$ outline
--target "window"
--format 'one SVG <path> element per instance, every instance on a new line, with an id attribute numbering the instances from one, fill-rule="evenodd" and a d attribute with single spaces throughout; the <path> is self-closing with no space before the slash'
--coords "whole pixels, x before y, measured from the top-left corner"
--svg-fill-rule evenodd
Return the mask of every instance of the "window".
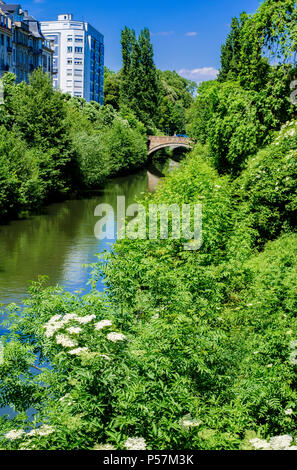
<path id="1" fill-rule="evenodd" d="M 67 59 L 67 64 L 70 65 L 73 63 L 72 59 Z"/>
<path id="2" fill-rule="evenodd" d="M 83 52 L 83 48 L 81 47 L 75 47 L 75 53 L 82 53 Z"/>
<path id="3" fill-rule="evenodd" d="M 71 69 L 67 69 L 67 76 L 72 76 L 72 70 Z"/>
<path id="4" fill-rule="evenodd" d="M 82 76 L 82 70 L 75 69 L 74 71 L 74 75 L 77 76 Z"/>
<path id="5" fill-rule="evenodd" d="M 73 40 L 73 38 L 72 37 L 68 37 L 67 40 L 68 42 L 72 42 Z"/>
<path id="6" fill-rule="evenodd" d="M 74 64 L 77 65 L 82 65 L 83 63 L 82 59 L 75 58 L 74 60 Z"/>
<path id="7" fill-rule="evenodd" d="M 75 36 L 75 42 L 81 42 L 82 44 L 83 40 L 83 37 L 81 36 Z"/>
<path id="8" fill-rule="evenodd" d="M 73 47 L 72 46 L 68 46 L 67 48 L 67 52 L 70 53 L 74 52 L 73 51 Z"/>

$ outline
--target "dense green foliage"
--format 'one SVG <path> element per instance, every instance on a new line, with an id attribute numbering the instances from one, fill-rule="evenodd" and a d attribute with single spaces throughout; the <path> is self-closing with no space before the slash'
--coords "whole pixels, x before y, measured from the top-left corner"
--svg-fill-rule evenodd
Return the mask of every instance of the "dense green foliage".
<path id="1" fill-rule="evenodd" d="M 220 173 L 226 172 L 235 175 L 244 168 L 247 158 L 272 139 L 273 131 L 278 129 L 289 120 L 296 116 L 296 111 L 290 100 L 291 91 L 290 86 L 296 75 L 296 67 L 294 62 L 288 64 L 288 58 L 294 53 L 296 29 L 294 25 L 296 13 L 295 2 L 290 0 L 280 0 L 276 1 L 265 1 L 254 15 L 242 14 L 239 20 L 234 18 L 231 25 L 231 31 L 222 47 L 221 60 L 221 70 L 217 81 L 204 83 L 199 87 L 197 99 L 188 112 L 188 132 L 196 141 L 209 144 L 209 157 Z M 275 65 L 269 65 L 269 59 L 273 59 Z"/>
<path id="2" fill-rule="evenodd" d="M 134 31 L 125 27 L 123 31 L 121 40 L 122 48 L 123 65 L 121 73 L 120 94 L 121 104 L 130 107 L 141 122 L 145 124 L 148 129 L 153 129 L 157 123 L 160 91 L 159 92 L 160 85 L 157 70 L 154 63 L 153 54 L 153 49 L 150 40 L 150 34 L 147 28 L 141 31 L 137 39 Z"/>
<path id="3" fill-rule="evenodd" d="M 180 77 L 176 72 L 158 72 L 153 61 L 153 52 L 148 30 L 144 29 L 136 40 L 134 31 L 125 28 L 122 33 L 123 67 L 119 73 L 114 73 L 105 67 L 104 107 L 94 102 L 87 103 L 84 99 L 71 97 L 53 90 L 50 79 L 39 70 L 33 73 L 28 84 L 24 82 L 16 85 L 12 74 L 6 74 L 3 79 L 5 94 L 4 104 L 0 106 L 0 168 L 3 168 L 0 175 L 0 223 L 14 217 L 26 215 L 28 211 L 35 210 L 47 203 L 84 189 L 100 187 L 108 177 L 133 171 L 144 166 L 147 160 L 146 133 L 172 133 L 185 131 L 185 111 L 193 102 L 194 83 Z"/>
<path id="4" fill-rule="evenodd" d="M 158 133 L 164 133 L 168 135 L 185 132 L 186 124 L 185 112 L 193 102 L 193 96 L 196 89 L 196 84 L 180 76 L 174 71 L 161 71 L 156 69 L 153 58 L 153 51 L 148 30 L 144 29 L 137 40 L 135 31 L 125 27 L 121 38 L 123 67 L 117 74 L 105 68 L 104 103 L 112 105 L 116 109 L 130 109 L 146 127 L 147 133 L 151 134 Z"/>
<path id="5" fill-rule="evenodd" d="M 193 96 L 196 89 L 196 84 L 180 76 L 175 72 L 167 71 L 159 72 L 162 88 L 160 103 L 160 112 L 159 110 L 160 118 L 158 124 L 158 128 L 163 132 L 169 135 L 180 134 L 184 134 L 186 130 L 186 110 L 193 104 Z"/>
<path id="6" fill-rule="evenodd" d="M 250 449 L 249 439 L 256 436 L 268 438 L 283 433 L 295 434 L 296 390 L 297 373 L 295 355 L 297 328 L 295 315 L 297 302 L 296 291 L 297 258 L 294 254 L 297 243 L 294 210 L 296 206 L 296 166 L 292 157 L 297 141 L 296 122 L 276 134 L 272 146 L 259 151 L 246 170 L 232 184 L 227 176 L 219 176 L 207 161 L 207 150 L 199 145 L 177 171 L 167 178 L 155 195 L 146 197 L 145 203 L 180 203 L 203 202 L 203 244 L 200 251 L 184 252 L 182 240 L 123 240 L 117 242 L 107 264 L 94 266 L 94 292 L 81 298 L 52 288 L 44 290 L 38 282 L 30 288 L 31 297 L 21 317 L 16 306 L 10 307 L 10 326 L 13 336 L 4 349 L 4 361 L 0 369 L 3 391 L 2 406 L 13 402 L 20 412 L 32 406 L 40 413 L 35 421 L 47 423 L 49 435 L 39 436 L 39 430 L 31 433 L 32 425 L 22 413 L 16 421 L 2 421 L 3 432 L 20 427 L 28 433 L 15 440 L 2 439 L 2 446 L 47 449 L 99 448 L 107 443 L 114 448 L 124 448 L 128 438 L 143 436 L 148 447 L 155 449 Z M 102 269 L 107 278 L 108 298 L 101 298 L 95 289 L 96 279 Z M 40 355 L 53 367 L 37 375 L 31 367 Z M 261 225 L 270 206 L 276 219 L 267 217 L 273 228 L 265 233 Z M 125 335 L 117 343 L 107 337 L 111 331 Z M 111 321 L 102 329 L 95 324 L 103 320 Z M 17 371 L 12 356 L 16 354 L 20 357 Z M 72 348 L 88 348 L 73 353 Z M 257 251 L 264 243 L 266 248 L 261 252 Z M 256 178 L 260 171 L 264 177 Z"/>
<path id="7" fill-rule="evenodd" d="M 48 77 L 39 70 L 32 74 L 29 85 L 23 82 L 15 86 L 13 76 L 8 74 L 4 77 L 5 101 L 0 110 L 0 164 L 1 170 L 0 201 L 0 222 L 9 217 L 16 216 L 24 211 L 35 209 L 50 201 L 82 188 L 98 187 L 105 181 L 106 177 L 133 170 L 142 166 L 146 160 L 146 140 L 144 127 L 129 110 L 120 114 L 110 106 L 101 107 L 95 102 L 87 103 L 82 99 L 72 98 L 54 90 Z"/>
<path id="8" fill-rule="evenodd" d="M 110 105 L 114 107 L 114 109 L 118 110 L 120 101 L 120 74 L 114 72 L 106 67 L 105 66 L 104 73 L 104 105 Z"/>
<path id="9" fill-rule="evenodd" d="M 247 20 L 247 16 L 244 12 L 240 17 L 240 19 L 234 18 L 232 20 L 231 26 L 231 30 L 226 40 L 221 49 L 221 69 L 219 73 L 218 80 L 224 82 L 222 81 L 238 79 L 237 78 L 240 72 L 240 61 L 242 42 L 242 38 L 241 38 L 245 21 Z"/>
<path id="10" fill-rule="evenodd" d="M 65 292 L 60 287 L 44 289 L 43 280 L 33 283 L 22 314 L 16 305 L 8 306 L 8 326 L 12 332 L 0 349 L 0 406 L 13 405 L 18 413 L 15 419 L 0 419 L 0 445 L 7 449 L 132 449 L 144 448 L 144 440 L 148 449 L 252 449 L 253 439 L 267 439 L 286 434 L 297 438 L 297 216 L 297 125 L 294 108 L 290 100 L 290 80 L 295 68 L 289 64 L 270 65 L 265 53 L 268 46 L 275 56 L 274 46 L 279 48 L 281 60 L 296 49 L 296 8 L 294 2 L 265 0 L 254 16 L 244 16 L 244 21 L 232 23 L 232 31 L 222 52 L 222 72 L 219 80 L 200 85 L 196 99 L 188 111 L 189 131 L 197 142 L 193 151 L 175 172 L 167 176 L 154 195 L 146 195 L 142 204 L 203 204 L 203 243 L 199 251 L 185 251 L 184 240 L 123 239 L 115 244 L 111 253 L 94 265 L 91 294 L 80 296 Z M 81 128 L 88 138 L 96 139 L 107 122 L 120 135 L 113 154 L 120 152 L 120 139 L 130 139 L 123 129 L 124 123 L 140 135 L 145 132 L 128 104 L 120 106 L 120 114 L 108 106 L 98 113 L 93 104 L 80 108 L 79 103 L 70 100 L 67 106 L 73 106 L 71 142 Z M 182 102 L 189 91 L 174 74 L 163 75 L 167 88 L 165 96 L 170 97 L 174 88 L 174 103 Z M 125 30 L 123 41 L 125 51 L 124 67 L 128 66 L 136 40 L 132 30 Z M 100 295 L 96 289 L 97 281 L 103 273 L 106 279 L 107 293 Z M 14 193 L 15 172 L 8 172 L 5 181 L 9 192 Z M 25 413 L 29 406 L 36 410 L 35 421 L 30 420 Z M 17 142 L 11 157 L 12 164 L 19 159 Z M 289 447 L 286 436 L 279 440 L 278 448 Z M 78 141 L 76 152 L 84 152 Z M 93 123 L 89 130 L 84 121 Z"/>

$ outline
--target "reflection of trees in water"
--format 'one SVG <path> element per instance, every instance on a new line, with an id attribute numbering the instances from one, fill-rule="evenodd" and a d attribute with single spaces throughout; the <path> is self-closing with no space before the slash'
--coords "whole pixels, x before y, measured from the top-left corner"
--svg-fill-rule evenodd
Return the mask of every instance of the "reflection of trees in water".
<path id="1" fill-rule="evenodd" d="M 135 196 L 147 190 L 147 174 L 143 173 L 116 179 L 108 182 L 103 190 L 86 199 L 67 201 L 47 207 L 42 215 L 33 216 L 26 220 L 12 222 L 8 225 L 0 227 L 0 302 L 6 298 L 13 299 L 14 292 L 24 292 L 30 280 L 36 279 L 39 274 L 49 275 L 52 284 L 60 280 L 67 257 L 73 252 L 79 258 L 87 249 L 92 250 L 96 240 L 94 236 L 94 227 L 97 220 L 94 216 L 95 207 L 101 203 L 110 204 L 116 213 L 117 196 L 126 196 L 127 205 L 134 202 Z"/>
<path id="2" fill-rule="evenodd" d="M 188 150 L 184 148 L 179 148 L 173 149 L 167 148 L 165 149 L 161 149 L 150 156 L 148 163 L 148 189 L 150 192 L 154 192 L 161 178 L 162 178 L 167 174 L 175 170 L 179 166 L 179 162 L 185 157 L 188 152 Z"/>
<path id="3" fill-rule="evenodd" d="M 142 172 L 128 177 L 124 176 L 115 180 L 112 180 L 107 183 L 103 191 L 104 196 L 106 200 L 113 208 L 116 212 L 117 204 L 117 196 L 126 196 L 126 206 L 127 206 L 135 202 L 135 197 L 140 195 L 142 193 L 147 191 L 147 178 L 146 171 Z"/>

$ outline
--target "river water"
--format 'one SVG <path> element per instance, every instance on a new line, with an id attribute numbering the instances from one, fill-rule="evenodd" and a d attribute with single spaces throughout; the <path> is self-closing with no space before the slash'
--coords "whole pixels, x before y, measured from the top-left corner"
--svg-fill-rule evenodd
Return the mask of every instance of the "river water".
<path id="1" fill-rule="evenodd" d="M 94 231 L 95 225 L 99 218 L 94 215 L 96 206 L 103 203 L 108 204 L 113 208 L 107 216 L 116 218 L 117 210 L 117 196 L 126 196 L 126 207 L 135 201 L 135 197 L 139 197 L 149 189 L 153 190 L 155 185 L 158 181 L 149 172 L 144 171 L 138 174 L 114 179 L 107 182 L 103 190 L 85 198 L 77 200 L 71 200 L 46 207 L 41 215 L 32 216 L 26 220 L 14 221 L 7 225 L 0 227 L 0 304 L 21 303 L 25 296 L 29 282 L 37 279 L 40 274 L 49 276 L 51 285 L 58 283 L 71 292 L 84 288 L 88 291 L 87 282 L 90 276 L 90 270 L 81 265 L 92 263 L 97 260 L 96 254 L 109 249 L 116 239 L 104 240 L 98 240 L 95 236 Z M 103 290 L 104 286 L 103 282 L 98 285 L 98 290 Z M 6 334 L 0 325 L 0 335 Z"/>

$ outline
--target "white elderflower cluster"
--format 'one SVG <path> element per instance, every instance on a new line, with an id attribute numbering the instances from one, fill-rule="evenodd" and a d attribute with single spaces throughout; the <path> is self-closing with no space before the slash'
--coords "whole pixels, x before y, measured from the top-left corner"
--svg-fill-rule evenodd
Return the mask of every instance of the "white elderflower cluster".
<path id="1" fill-rule="evenodd" d="M 91 322 L 96 319 L 96 315 L 80 316 L 75 313 L 70 313 L 62 317 L 62 315 L 55 315 L 44 325 L 46 337 L 51 338 L 60 330 L 64 328 L 69 322 L 74 321 L 83 325 L 87 324 Z M 71 334 L 78 334 L 82 332 L 82 329 L 78 327 L 71 327 L 66 330 Z"/>
<path id="2" fill-rule="evenodd" d="M 112 322 L 109 320 L 103 320 L 95 324 L 95 330 L 97 330 L 98 331 L 110 326 L 112 326 Z"/>
<path id="3" fill-rule="evenodd" d="M 138 437 L 134 437 L 136 438 L 128 438 L 126 442 L 125 441 L 125 446 L 126 450 L 131 450 L 129 451 L 138 450 L 146 450 L 146 444 L 144 438 Z"/>
<path id="4" fill-rule="evenodd" d="M 44 325 L 44 327 L 46 331 L 45 333 L 46 337 L 50 338 L 53 337 L 56 332 L 64 326 L 64 321 L 61 321 L 61 315 L 56 315 L 49 320 L 47 324 Z"/>
<path id="5" fill-rule="evenodd" d="M 200 426 L 202 423 L 202 421 L 200 420 L 193 420 L 190 414 L 185 416 L 179 421 L 180 426 L 185 429 L 189 429 L 191 428 Z"/>
<path id="6" fill-rule="evenodd" d="M 11 440 L 15 440 L 23 438 L 32 437 L 36 436 L 45 437 L 55 432 L 55 429 L 51 426 L 45 424 L 40 427 L 40 428 L 36 429 L 32 429 L 31 431 L 27 433 L 23 430 L 12 430 L 5 434 L 6 439 Z"/>
<path id="7" fill-rule="evenodd" d="M 297 363 L 297 351 L 295 351 L 291 353 L 289 359 L 289 360 L 292 365 L 296 365 Z"/>
<path id="8" fill-rule="evenodd" d="M 293 137 L 296 133 L 296 122 L 294 121 L 289 121 L 281 127 L 281 130 L 277 138 L 275 139 L 274 144 L 275 145 L 280 145 L 280 141 L 281 141 L 286 138 L 291 137 Z"/>
<path id="9" fill-rule="evenodd" d="M 288 127 L 289 126 L 293 125 L 294 123 L 294 121 L 289 121 L 289 120 L 281 126 L 281 130 L 282 130 Z"/>
<path id="10" fill-rule="evenodd" d="M 76 355 L 78 356 L 84 353 L 87 353 L 88 352 L 88 348 L 86 347 L 82 347 L 80 348 L 74 349 L 70 351 L 68 351 L 70 355 Z"/>
<path id="11" fill-rule="evenodd" d="M 107 335 L 107 339 L 112 342 L 114 342 L 123 341 L 127 339 L 125 335 L 120 333 L 112 332 Z"/>
<path id="12" fill-rule="evenodd" d="M 78 323 L 83 324 L 87 324 L 91 322 L 96 319 L 96 315 L 90 315 L 88 316 L 80 317 L 76 317 L 76 319 L 75 319 Z"/>
<path id="13" fill-rule="evenodd" d="M 282 436 L 276 436 L 271 438 L 269 442 L 267 440 L 256 438 L 250 440 L 250 442 L 256 450 L 297 450 L 297 446 L 291 445 L 293 442 L 293 437 L 290 435 L 284 435 Z"/>
<path id="14" fill-rule="evenodd" d="M 46 425 L 42 425 L 40 428 L 31 430 L 28 434 L 27 432 L 27 436 L 36 436 L 45 437 L 55 432 L 55 430 L 52 426 Z"/>
<path id="15" fill-rule="evenodd" d="M 74 313 L 69 313 L 71 314 L 66 314 L 63 318 L 64 321 L 67 322 L 71 321 L 72 320 L 76 320 L 78 317 L 78 315 Z"/>
<path id="16" fill-rule="evenodd" d="M 65 330 L 70 334 L 74 334 L 76 335 L 81 333 L 82 332 L 82 328 L 78 327 L 70 327 Z"/>
<path id="17" fill-rule="evenodd" d="M 117 449 L 110 444 L 97 444 L 94 448 L 94 450 L 101 451 L 105 450 L 107 451 L 111 450 L 115 450 Z"/>
<path id="18" fill-rule="evenodd" d="M 292 137 L 296 134 L 296 130 L 297 129 L 293 128 L 291 129 L 285 133 L 284 137 Z"/>
<path id="19" fill-rule="evenodd" d="M 21 439 L 25 434 L 24 430 L 12 430 L 10 431 L 4 435 L 5 438 L 9 440 L 14 440 Z"/>
<path id="20" fill-rule="evenodd" d="M 296 365 L 297 363 L 297 342 L 296 340 L 292 340 L 290 344 L 290 348 L 293 350 L 291 354 L 290 355 L 289 360 L 292 365 Z"/>
<path id="21" fill-rule="evenodd" d="M 58 334 L 56 338 L 56 342 L 64 347 L 69 348 L 74 348 L 78 343 L 67 336 L 63 334 Z"/>
<path id="22" fill-rule="evenodd" d="M 59 401 L 63 402 L 64 401 L 69 398 L 70 394 L 68 392 L 67 394 L 59 399 Z"/>
<path id="23" fill-rule="evenodd" d="M 100 357 L 102 357 L 107 360 L 109 361 L 112 359 L 110 357 L 104 354 L 100 354 Z"/>
<path id="24" fill-rule="evenodd" d="M 53 337 L 56 332 L 65 327 L 65 325 L 71 321 L 72 320 L 76 320 L 78 316 L 74 313 L 70 314 L 68 314 L 63 317 L 60 315 L 56 315 L 52 317 L 44 327 L 46 331 L 45 335 L 49 338 Z"/>

